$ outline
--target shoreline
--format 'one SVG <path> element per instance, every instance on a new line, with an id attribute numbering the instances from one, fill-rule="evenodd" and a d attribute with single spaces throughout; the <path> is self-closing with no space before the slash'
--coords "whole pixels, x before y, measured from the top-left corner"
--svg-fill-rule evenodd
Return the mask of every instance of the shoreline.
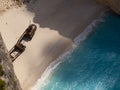
<path id="1" fill-rule="evenodd" d="M 73 43 L 74 45 L 73 39 L 83 31 L 87 25 L 89 25 L 94 19 L 98 18 L 99 14 L 104 11 L 105 8 L 104 8 L 93 1 L 89 0 L 79 1 L 75 0 L 74 6 L 68 11 L 69 7 L 68 9 L 69 4 L 61 6 L 66 9 L 66 12 L 62 9 L 59 11 L 55 12 L 55 16 L 46 17 L 49 19 L 46 19 L 45 15 L 49 16 L 50 14 L 54 12 L 52 8 L 61 8 L 56 6 L 59 3 L 63 2 L 63 0 L 59 0 L 61 1 L 55 1 L 55 3 L 51 4 L 47 7 L 46 5 L 47 10 L 48 9 L 50 8 L 49 12 L 44 12 L 40 11 L 40 13 L 37 13 L 30 10 L 30 12 L 26 5 L 18 9 L 14 8 L 6 12 L 0 17 L 1 23 L 0 23 L 2 30 L 0 30 L 5 43 L 8 49 L 12 48 L 14 44 L 15 44 L 19 37 L 28 26 L 30 22 L 32 23 L 36 22 L 38 27 L 38 28 L 32 40 L 26 44 L 27 47 L 25 51 L 21 56 L 17 58 L 15 62 L 13 63 L 15 72 L 18 78 L 23 89 L 24 90 L 30 90 L 30 89 L 36 82 L 41 76 L 42 74 L 50 64 L 52 62 L 65 52 L 69 50 L 72 48 Z M 54 26 L 49 27 L 49 25 L 46 26 L 42 25 L 46 23 L 43 23 L 35 21 L 35 18 L 40 19 L 39 15 L 41 15 L 41 21 L 46 22 L 45 20 L 49 20 L 47 21 L 50 22 L 52 17 L 53 23 L 53 25 L 55 21 L 57 23 L 64 27 L 63 30 L 59 30 L 57 24 L 55 29 Z M 39 7 L 34 7 L 36 6 L 40 3 L 42 2 L 38 1 L 31 6 L 34 10 L 39 10 Z M 79 3 L 80 5 L 76 6 L 75 3 Z M 72 21 L 68 19 L 72 17 Z M 75 10 L 78 8 L 79 12 Z M 88 8 L 92 8 L 89 11 Z M 79 14 L 80 16 L 76 18 Z M 57 7 L 51 7 L 53 6 Z M 82 9 L 85 8 L 85 10 Z M 71 13 L 74 12 L 73 14 Z"/>
<path id="2" fill-rule="evenodd" d="M 106 15 L 105 13 L 109 11 L 110 10 L 107 10 L 103 11 L 98 19 L 92 21 L 94 22 L 90 23 L 90 25 L 88 25 L 84 31 L 77 36 L 74 40 L 74 44 L 73 44 L 71 49 L 70 49 L 66 52 L 65 52 L 50 64 L 47 68 L 43 73 L 41 76 L 41 78 L 37 80 L 37 83 L 30 89 L 33 90 L 38 90 L 39 87 L 39 89 L 43 87 L 48 83 L 49 83 L 49 79 L 51 78 L 52 74 L 52 73 L 56 72 L 54 70 L 62 63 L 64 63 L 65 59 L 65 58 L 69 57 L 72 52 L 81 44 L 81 42 L 88 38 L 91 33 L 94 32 L 94 27 L 95 29 L 98 25 L 98 23 L 101 23 L 105 21 L 103 20 Z"/>

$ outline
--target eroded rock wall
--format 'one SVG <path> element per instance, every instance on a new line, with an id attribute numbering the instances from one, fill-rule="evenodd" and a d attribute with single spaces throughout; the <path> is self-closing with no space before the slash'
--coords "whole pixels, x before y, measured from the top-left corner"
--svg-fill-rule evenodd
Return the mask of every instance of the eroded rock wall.
<path id="1" fill-rule="evenodd" d="M 120 0 L 96 0 L 99 2 L 102 4 L 103 4 L 109 7 L 115 12 L 120 15 Z"/>
<path id="2" fill-rule="evenodd" d="M 6 86 L 7 90 L 21 90 L 21 88 L 18 79 L 17 81 L 17 77 L 16 77 L 14 72 L 12 63 L 9 57 L 8 58 L 8 53 L 2 38 L 0 34 L 0 64 L 2 65 L 3 73 L 2 79 L 6 82 Z"/>

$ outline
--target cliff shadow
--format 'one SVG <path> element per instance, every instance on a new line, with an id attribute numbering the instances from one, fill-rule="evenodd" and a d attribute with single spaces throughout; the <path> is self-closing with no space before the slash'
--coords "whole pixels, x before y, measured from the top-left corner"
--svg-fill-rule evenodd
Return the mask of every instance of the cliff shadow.
<path id="1" fill-rule="evenodd" d="M 62 36 L 67 37 L 73 40 L 79 33 L 83 31 L 88 24 L 94 19 L 96 18 L 96 14 L 98 14 L 99 15 L 101 10 L 102 10 L 101 6 L 98 5 L 95 1 L 96 0 L 49 0 L 29 0 L 29 3 L 25 3 L 26 5 L 27 10 L 34 13 L 35 15 L 33 22 L 38 23 L 41 28 L 50 28 L 51 30 L 55 30 L 59 32 Z"/>

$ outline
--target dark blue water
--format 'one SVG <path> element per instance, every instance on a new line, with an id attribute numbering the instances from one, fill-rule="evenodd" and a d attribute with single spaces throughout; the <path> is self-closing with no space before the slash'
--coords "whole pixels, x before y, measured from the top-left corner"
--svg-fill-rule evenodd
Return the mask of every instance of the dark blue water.
<path id="1" fill-rule="evenodd" d="M 76 48 L 70 56 L 65 58 L 66 59 L 65 62 L 64 62 L 58 66 L 54 73 L 53 73 L 49 83 L 41 89 L 46 90 L 120 90 L 120 16 L 115 15 L 114 13 L 110 13 L 109 15 L 105 17 L 105 22 L 101 23 L 91 35 Z"/>

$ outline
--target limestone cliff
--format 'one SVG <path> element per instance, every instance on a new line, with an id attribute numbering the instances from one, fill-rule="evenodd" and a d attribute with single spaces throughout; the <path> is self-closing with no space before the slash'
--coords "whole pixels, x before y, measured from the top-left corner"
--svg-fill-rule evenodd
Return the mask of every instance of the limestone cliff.
<path id="1" fill-rule="evenodd" d="M 1 34 L 0 37 L 0 65 L 2 66 L 3 74 L 1 78 L 0 76 L 0 79 L 4 80 L 6 84 L 5 87 L 7 88 L 5 90 L 21 90 L 19 83 L 19 82 L 16 77 L 14 73 L 12 62 L 10 60 L 8 56 L 6 48 L 2 39 Z M 5 89 L 1 89 L 3 90 Z"/>
<path id="2" fill-rule="evenodd" d="M 108 6 L 109 7 L 118 14 L 120 15 L 120 0 L 96 0 L 99 2 L 103 4 Z"/>

